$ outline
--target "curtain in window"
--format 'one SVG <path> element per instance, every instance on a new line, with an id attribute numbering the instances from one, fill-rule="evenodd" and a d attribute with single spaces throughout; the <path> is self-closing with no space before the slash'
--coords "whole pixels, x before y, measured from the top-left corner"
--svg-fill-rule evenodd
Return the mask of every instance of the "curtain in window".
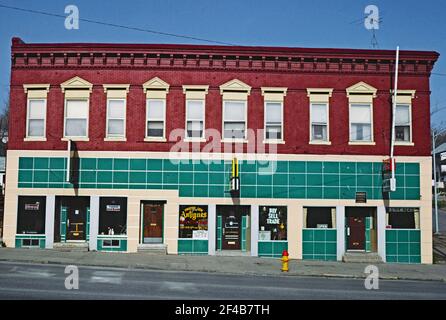
<path id="1" fill-rule="evenodd" d="M 45 105 L 45 100 L 30 100 L 28 105 L 29 109 L 28 114 L 28 131 L 27 135 L 31 137 L 44 137 Z"/>
<path id="2" fill-rule="evenodd" d="M 66 119 L 65 136 L 74 137 L 87 137 L 87 130 L 88 108 L 88 100 L 67 100 L 66 105 Z"/>
<path id="3" fill-rule="evenodd" d="M 351 129 L 351 140 L 356 141 L 372 141 L 371 132 L 371 105 L 351 105 L 350 115 Z"/>
<path id="4" fill-rule="evenodd" d="M 125 100 L 109 100 L 108 103 L 108 130 L 107 134 L 113 136 L 123 136 L 125 131 Z"/>

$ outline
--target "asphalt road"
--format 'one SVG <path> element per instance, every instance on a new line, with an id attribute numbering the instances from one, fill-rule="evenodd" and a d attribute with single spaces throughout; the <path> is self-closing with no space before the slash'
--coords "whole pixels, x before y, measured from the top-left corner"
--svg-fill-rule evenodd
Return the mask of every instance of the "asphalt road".
<path id="1" fill-rule="evenodd" d="M 1 262 L 0 267 L 0 299 L 123 299 L 127 300 L 138 299 L 217 299 L 221 300 L 266 299 L 422 299 L 446 299 L 446 283 L 431 281 L 427 282 L 415 281 L 389 281 L 379 280 L 379 290 L 365 290 L 364 280 L 356 279 L 279 276 L 275 277 L 247 276 L 190 272 L 168 272 L 92 267 L 79 267 L 79 290 L 66 290 L 65 285 L 66 276 L 65 266 L 11 263 Z"/>

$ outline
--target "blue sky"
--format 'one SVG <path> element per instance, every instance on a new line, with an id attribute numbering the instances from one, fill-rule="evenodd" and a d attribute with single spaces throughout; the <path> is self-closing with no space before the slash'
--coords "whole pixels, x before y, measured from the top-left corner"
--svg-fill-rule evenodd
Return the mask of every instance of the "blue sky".
<path id="1" fill-rule="evenodd" d="M 418 1 L 414 0 L 375 1 L 349 0 L 338 1 L 320 0 L 303 1 L 291 0 L 218 0 L 100 0 L 0 0 L 0 4 L 54 13 L 63 15 L 66 6 L 72 4 L 78 6 L 81 18 L 198 37 L 241 45 L 355 48 L 371 48 L 371 31 L 365 29 L 362 21 L 365 7 L 371 4 L 377 5 L 380 11 L 381 24 L 376 33 L 380 49 L 394 49 L 398 44 L 401 49 L 420 50 L 433 50 L 442 54 L 433 72 L 444 75 L 431 75 L 431 109 L 442 108 L 433 118 L 433 124 L 437 127 L 446 127 L 446 53 L 446 22 L 444 18 L 446 2 L 439 0 Z M 64 19 L 14 11 L 0 8 L 0 104 L 7 99 L 10 68 L 10 42 L 12 36 L 19 36 L 26 42 L 93 42 L 150 43 L 206 43 L 190 40 L 152 34 L 86 23 L 81 21 L 79 30 L 68 30 L 64 28 Z"/>

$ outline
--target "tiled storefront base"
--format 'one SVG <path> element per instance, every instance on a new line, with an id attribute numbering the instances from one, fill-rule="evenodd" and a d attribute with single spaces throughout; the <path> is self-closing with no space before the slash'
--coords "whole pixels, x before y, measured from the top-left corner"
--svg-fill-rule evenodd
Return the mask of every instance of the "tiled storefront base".
<path id="1" fill-rule="evenodd" d="M 46 239 L 45 235 L 34 235 L 30 234 L 28 235 L 16 235 L 15 246 L 17 248 L 39 248 L 44 249 L 45 247 L 45 239 Z"/>
<path id="2" fill-rule="evenodd" d="M 336 229 L 304 229 L 302 238 L 303 240 L 302 248 L 303 250 L 303 260 L 317 260 L 332 261 L 336 261 L 337 255 L 337 233 Z"/>
<path id="3" fill-rule="evenodd" d="M 126 252 L 127 250 L 127 237 L 125 236 L 108 236 L 98 235 L 97 244 L 97 250 L 99 251 L 112 252 Z"/>
<path id="4" fill-rule="evenodd" d="M 190 239 L 179 239 L 178 242 L 178 254 L 204 255 L 208 255 L 208 240 Z"/>
<path id="5" fill-rule="evenodd" d="M 258 244 L 258 256 L 261 257 L 280 258 L 282 255 L 283 250 L 288 250 L 288 242 L 286 241 L 259 241 Z"/>
<path id="6" fill-rule="evenodd" d="M 391 229 L 386 231 L 386 262 L 391 263 L 421 263 L 421 251 L 420 234 L 420 230 L 408 229 Z"/>

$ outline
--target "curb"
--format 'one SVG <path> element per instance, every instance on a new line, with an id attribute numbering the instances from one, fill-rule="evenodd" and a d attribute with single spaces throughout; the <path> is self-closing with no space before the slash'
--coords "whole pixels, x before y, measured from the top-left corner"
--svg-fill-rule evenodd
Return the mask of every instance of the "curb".
<path id="1" fill-rule="evenodd" d="M 148 265 L 144 265 L 138 264 L 134 265 L 122 264 L 86 263 L 81 261 L 77 261 L 76 264 L 81 266 L 92 267 L 121 268 L 131 270 L 167 271 L 175 272 L 179 271 L 190 272 L 203 272 L 216 274 L 235 275 L 261 276 L 264 277 L 318 277 L 327 278 L 350 279 L 365 279 L 366 275 L 345 274 L 329 273 L 309 273 L 311 274 L 293 272 L 289 273 L 270 273 L 250 271 L 234 272 L 228 272 L 216 270 L 193 270 L 186 268 L 178 268 L 167 270 L 161 268 Z M 12 262 L 28 264 L 64 265 L 73 264 L 73 262 L 55 261 L 46 259 L 38 260 L 20 260 L 8 258 L 0 258 L 0 262 Z M 407 281 L 425 281 L 446 282 L 446 278 L 435 279 L 429 278 L 431 279 L 411 277 L 403 277 L 386 275 L 382 275 L 378 277 L 381 280 L 391 280 L 396 281 L 400 280 Z"/>

